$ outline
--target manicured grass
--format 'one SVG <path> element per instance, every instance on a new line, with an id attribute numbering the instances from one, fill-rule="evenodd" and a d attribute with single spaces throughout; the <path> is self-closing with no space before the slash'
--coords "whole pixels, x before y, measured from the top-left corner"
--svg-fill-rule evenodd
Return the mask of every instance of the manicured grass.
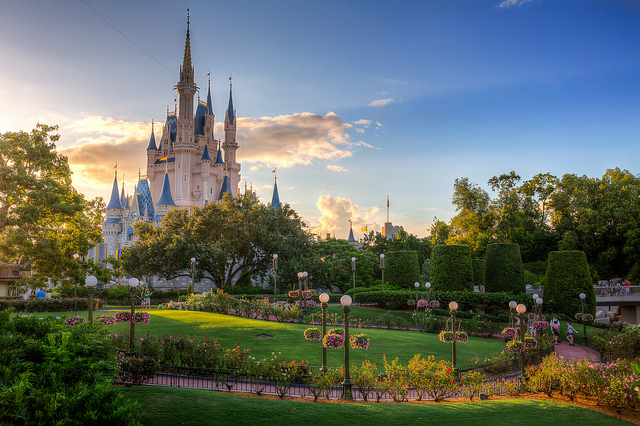
<path id="1" fill-rule="evenodd" d="M 418 424 L 459 425 L 517 425 L 524 426 L 580 424 L 593 426 L 600 425 L 631 425 L 631 423 L 590 410 L 562 403 L 520 399 L 516 400 L 496 400 L 455 403 L 425 404 L 330 404 L 241 397 L 222 393 L 202 390 L 143 386 L 123 389 L 123 393 L 130 398 L 141 402 L 143 415 L 142 425 L 192 425 L 215 424 L 254 425 L 295 425 L 300 424 L 365 425 L 396 424 L 401 425 Z"/>
<path id="2" fill-rule="evenodd" d="M 279 358 L 283 360 L 308 360 L 310 365 L 321 366 L 322 347 L 319 341 L 308 341 L 303 338 L 303 330 L 310 326 L 303 324 L 292 324 L 248 319 L 240 317 L 195 311 L 150 310 L 151 319 L 149 324 L 137 324 L 136 335 L 161 335 L 165 333 L 172 335 L 184 335 L 215 338 L 223 348 L 235 348 L 236 342 L 240 342 L 242 348 L 249 348 L 251 355 L 258 359 L 270 358 L 272 353 L 280 353 Z M 350 363 L 359 364 L 367 358 L 381 366 L 385 353 L 389 361 L 398 356 L 404 365 L 418 352 L 424 356 L 433 355 L 438 359 L 451 359 L 451 345 L 440 342 L 436 334 L 420 332 L 368 329 L 362 330 L 371 340 L 369 350 L 350 350 Z M 458 366 L 468 365 L 468 360 L 475 356 L 490 357 L 504 349 L 504 343 L 499 341 L 479 338 L 470 338 L 467 344 L 457 344 Z M 344 351 L 327 349 L 327 364 L 332 367 L 344 365 Z M 121 333 L 129 329 L 129 323 L 119 323 L 110 329 L 115 333 Z M 70 316 L 74 313 L 38 313 L 42 316 Z M 270 338 L 256 337 L 261 334 L 274 336 Z M 77 313 L 86 317 L 86 312 Z M 352 333 L 357 331 L 351 328 Z"/>

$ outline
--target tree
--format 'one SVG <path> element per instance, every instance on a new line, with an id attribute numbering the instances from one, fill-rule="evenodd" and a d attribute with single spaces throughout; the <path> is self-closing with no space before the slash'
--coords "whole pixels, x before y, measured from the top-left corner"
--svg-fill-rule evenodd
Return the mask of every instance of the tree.
<path id="1" fill-rule="evenodd" d="M 276 209 L 261 203 L 250 193 L 235 198 L 225 195 L 220 202 L 207 203 L 205 207 L 193 207 L 190 215 L 186 209 L 174 209 L 168 212 L 158 228 L 143 222 L 137 222 L 134 226 L 138 239 L 129 250 L 130 256 L 125 263 L 125 268 L 134 275 L 156 274 L 169 279 L 189 273 L 191 257 L 196 259 L 195 280 L 199 281 L 206 276 L 211 277 L 219 288 L 228 287 L 237 284 L 248 284 L 254 276 L 265 273 L 272 267 L 272 254 L 279 254 L 279 267 L 286 271 L 279 271 L 279 279 L 289 269 L 287 261 L 301 263 L 310 250 L 310 237 L 304 230 L 305 226 L 297 214 L 286 204 L 282 204 Z"/>
<path id="2" fill-rule="evenodd" d="M 549 253 L 544 290 L 545 305 L 553 312 L 560 312 L 572 317 L 581 310 L 579 294 L 584 292 L 587 311 L 591 314 L 595 313 L 596 300 L 586 256 L 583 251 L 555 251 Z"/>
<path id="3" fill-rule="evenodd" d="M 32 270 L 36 275 L 60 278 L 67 276 L 67 271 L 74 269 L 73 253 L 86 254 L 90 248 L 102 240 L 100 228 L 104 204 L 100 198 L 89 202 L 72 187 L 71 172 L 66 157 L 57 153 L 55 144 L 60 135 L 52 134 L 58 127 L 38 124 L 32 132 L 8 132 L 0 135 L 0 268 L 10 268 L 23 271 Z"/>
<path id="4" fill-rule="evenodd" d="M 440 291 L 473 291 L 473 268 L 472 266 L 469 247 L 465 245 L 437 245 L 432 249 L 430 270 L 432 289 Z"/>
<path id="5" fill-rule="evenodd" d="M 486 255 L 484 263 L 484 278 L 485 288 L 487 292 L 503 292 L 524 293 L 526 289 L 524 279 L 524 271 L 519 246 L 514 243 L 495 243 L 487 246 Z"/>

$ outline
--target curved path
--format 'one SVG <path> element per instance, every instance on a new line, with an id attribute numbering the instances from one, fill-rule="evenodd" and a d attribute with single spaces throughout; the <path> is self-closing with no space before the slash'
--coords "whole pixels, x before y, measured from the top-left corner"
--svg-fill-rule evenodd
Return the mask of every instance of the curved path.
<path id="1" fill-rule="evenodd" d="M 554 349 L 557 355 L 571 360 L 589 359 L 594 362 L 600 362 L 600 357 L 598 353 L 594 351 L 579 345 L 570 346 L 568 342 L 564 341 L 557 345 L 556 344 Z"/>

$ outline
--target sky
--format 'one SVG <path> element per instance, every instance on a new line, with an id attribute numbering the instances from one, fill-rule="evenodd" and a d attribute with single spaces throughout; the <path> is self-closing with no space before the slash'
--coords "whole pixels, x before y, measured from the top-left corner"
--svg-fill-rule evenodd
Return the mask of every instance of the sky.
<path id="1" fill-rule="evenodd" d="M 572 0 L 288 1 L 276 0 L 192 1 L 0 0 L 0 133 L 33 129 L 37 122 L 59 126 L 58 150 L 69 158 L 75 187 L 89 198 L 101 196 L 108 202 L 115 162 L 130 194 L 145 166 L 152 119 L 159 140 L 168 109 L 173 109 L 185 41 L 187 12 L 190 7 L 192 60 L 202 99 L 206 98 L 208 72 L 218 126 L 228 104 L 229 76 L 233 75 L 233 99 L 238 119 L 238 154 L 242 178 L 265 203 L 271 200 L 275 167 L 281 202 L 290 203 L 312 230 L 346 239 L 352 219 L 356 238 L 362 238 L 361 228 L 380 231 L 387 214 L 386 200 L 389 196 L 389 221 L 422 238 L 436 218 L 447 222 L 457 213 L 451 201 L 455 179 L 465 177 L 494 195 L 486 184 L 491 177 L 515 170 L 525 181 L 538 173 L 600 176 L 615 166 L 639 174 L 640 144 L 640 2 L 629 0 Z"/>

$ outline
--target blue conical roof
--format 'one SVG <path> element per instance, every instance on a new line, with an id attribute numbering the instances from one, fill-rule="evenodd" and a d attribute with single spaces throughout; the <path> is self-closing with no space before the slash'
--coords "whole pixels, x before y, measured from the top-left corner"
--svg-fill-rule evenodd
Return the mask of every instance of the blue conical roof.
<path id="1" fill-rule="evenodd" d="M 194 134 L 199 135 L 204 135 L 204 130 L 206 118 L 207 111 L 207 107 L 199 101 L 196 111 L 194 126 Z"/>
<path id="2" fill-rule="evenodd" d="M 165 177 L 164 180 L 161 194 L 160 198 L 157 203 L 157 205 L 166 205 L 175 206 L 175 204 L 172 198 L 170 190 L 169 178 L 167 173 L 165 173 Z"/>
<path id="3" fill-rule="evenodd" d="M 219 147 L 217 155 L 217 160 L 216 158 L 215 164 L 224 164 L 224 160 L 223 162 L 221 151 Z"/>
<path id="4" fill-rule="evenodd" d="M 230 89 L 229 101 L 228 108 L 227 114 L 228 112 L 229 123 L 232 124 L 234 123 L 234 111 L 233 107 L 232 94 Z"/>
<path id="5" fill-rule="evenodd" d="M 208 145 L 205 145 L 204 151 L 202 157 L 201 156 L 201 161 L 208 160 L 206 161 L 211 161 L 208 150 Z"/>
<path id="6" fill-rule="evenodd" d="M 117 185 L 117 178 L 114 178 L 114 181 L 110 200 L 108 206 L 107 204 L 107 209 L 124 209 L 121 203 L 120 198 L 120 197 Z"/>
<path id="7" fill-rule="evenodd" d="M 148 147 L 147 146 L 147 150 L 155 150 L 160 149 L 156 147 L 156 145 L 155 138 L 153 130 L 152 130 Z"/>
<path id="8" fill-rule="evenodd" d="M 278 208 L 280 203 L 278 191 L 277 186 L 277 182 L 274 183 L 274 188 L 273 192 L 272 199 L 271 203 L 274 209 L 276 209 Z"/>
<path id="9" fill-rule="evenodd" d="M 225 175 L 222 185 L 218 200 L 222 200 L 225 192 L 229 193 L 233 199 L 233 193 L 232 195 L 229 179 L 227 175 Z"/>
<path id="10" fill-rule="evenodd" d="M 357 241 L 354 237 L 353 230 L 351 226 L 350 229 L 348 240 L 349 243 L 356 243 Z"/>
<path id="11" fill-rule="evenodd" d="M 208 114 L 210 115 L 214 115 L 212 103 L 210 87 L 209 87 L 208 91 L 207 100 L 207 104 Z"/>

